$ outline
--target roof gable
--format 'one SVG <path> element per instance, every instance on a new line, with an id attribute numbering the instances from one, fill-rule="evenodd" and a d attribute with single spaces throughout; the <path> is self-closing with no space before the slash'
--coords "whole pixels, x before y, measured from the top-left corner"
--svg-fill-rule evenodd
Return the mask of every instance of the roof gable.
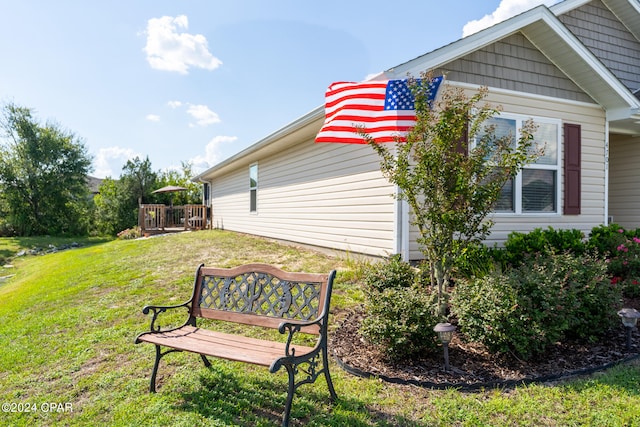
<path id="1" fill-rule="evenodd" d="M 590 50 L 545 6 L 539 6 L 517 16 L 455 42 L 389 70 L 385 74 L 391 78 L 398 78 L 409 74 L 418 75 L 421 71 L 437 69 L 450 62 L 519 32 L 523 35 L 559 69 L 587 94 L 607 111 L 610 121 L 630 115 L 632 111 L 640 107 L 640 102 Z M 582 0 L 569 2 L 576 7 L 586 2 Z"/>
<path id="2" fill-rule="evenodd" d="M 559 20 L 608 68 L 629 90 L 633 92 L 640 88 L 640 41 L 610 9 L 600 0 L 593 0 L 587 4 L 558 16 Z"/>
<path id="3" fill-rule="evenodd" d="M 433 70 L 435 74 L 446 74 L 449 80 L 519 92 L 524 92 L 549 97 L 589 103 L 596 102 L 568 77 L 519 31 L 480 49 L 475 50 L 461 58 L 446 64 L 441 68 Z"/>
<path id="4" fill-rule="evenodd" d="M 636 39 L 640 40 L 640 3 L 632 0 L 601 0 L 606 6 L 629 30 L 634 35 Z M 551 7 L 550 10 L 556 15 L 561 15 L 579 8 L 591 2 L 593 0 L 565 0 Z"/>

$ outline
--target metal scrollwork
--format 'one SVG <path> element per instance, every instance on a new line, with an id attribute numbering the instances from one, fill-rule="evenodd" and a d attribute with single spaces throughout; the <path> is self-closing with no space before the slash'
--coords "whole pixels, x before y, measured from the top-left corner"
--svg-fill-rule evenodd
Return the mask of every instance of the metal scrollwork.
<path id="1" fill-rule="evenodd" d="M 289 332 L 288 333 L 285 349 L 285 355 L 291 357 L 295 357 L 295 348 L 290 348 L 295 333 L 299 332 L 302 326 L 294 324 L 288 323 L 283 325 L 285 330 Z"/>
<path id="2" fill-rule="evenodd" d="M 150 332 L 162 332 L 162 327 L 159 323 L 158 319 L 161 314 L 166 312 L 170 309 L 175 309 L 183 307 L 190 313 L 191 308 L 191 304 L 189 303 L 179 305 L 175 306 L 145 306 L 143 309 L 143 314 L 148 315 L 151 311 L 152 315 L 150 326 Z M 188 324 L 191 320 L 191 315 L 187 320 L 182 326 Z"/>
<path id="3" fill-rule="evenodd" d="M 277 314 L 278 317 L 282 317 L 286 313 L 289 311 L 292 303 L 291 284 L 287 281 L 279 281 L 279 287 L 282 293 L 278 299 L 278 304 L 281 306 Z"/>

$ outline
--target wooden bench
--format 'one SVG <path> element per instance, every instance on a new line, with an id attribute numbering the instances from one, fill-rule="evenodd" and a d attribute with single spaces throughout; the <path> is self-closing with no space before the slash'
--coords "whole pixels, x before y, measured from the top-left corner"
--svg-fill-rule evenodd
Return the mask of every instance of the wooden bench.
<path id="1" fill-rule="evenodd" d="M 215 357 L 265 366 L 274 374 L 283 366 L 288 374 L 288 391 L 282 425 L 287 427 L 294 393 L 300 385 L 314 382 L 318 376 L 324 374 L 332 402 L 337 398 L 329 372 L 327 344 L 327 326 L 331 293 L 335 270 L 328 275 L 305 273 L 288 273 L 273 266 L 262 264 L 250 264 L 228 269 L 207 267 L 200 265 L 197 269 L 191 298 L 182 304 L 169 306 L 157 306 L 149 305 L 143 308 L 144 315 L 152 313 L 150 330 L 137 336 L 135 343 L 147 342 L 155 345 L 156 355 L 150 383 L 150 392 L 156 392 L 156 377 L 160 360 L 166 354 L 177 351 L 189 351 L 200 355 L 206 367 L 211 366 L 207 356 Z M 284 336 L 281 341 L 260 339 L 201 328 L 199 319 L 208 319 L 277 329 Z M 182 326 L 166 329 L 160 323 L 159 316 L 168 310 L 186 309 L 188 317 Z M 314 346 L 298 344 L 300 335 L 307 337 L 317 335 Z M 163 346 L 169 349 L 162 351 Z"/>

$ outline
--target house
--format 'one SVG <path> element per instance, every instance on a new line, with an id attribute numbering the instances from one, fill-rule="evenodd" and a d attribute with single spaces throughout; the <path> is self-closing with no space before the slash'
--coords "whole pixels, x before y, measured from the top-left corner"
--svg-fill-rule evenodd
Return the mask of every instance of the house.
<path id="1" fill-rule="evenodd" d="M 501 123 L 515 130 L 523 119 L 534 118 L 550 142 L 542 159 L 523 170 L 511 185 L 508 198 L 493 215 L 495 223 L 487 244 L 500 243 L 513 231 L 527 232 L 537 227 L 576 228 L 587 233 L 595 226 L 613 221 L 627 228 L 640 227 L 640 90 L 640 3 L 636 0 L 566 0 L 551 7 L 540 6 L 479 32 L 387 70 L 381 79 L 402 78 L 429 70 L 447 75 L 447 84 L 473 90 L 485 84 L 489 89 L 488 102 L 502 106 Z M 206 184 L 207 204 L 212 210 L 212 223 L 215 227 L 379 257 L 401 252 L 405 259 L 421 258 L 416 242 L 417 230 L 411 226 L 406 204 L 391 197 L 397 190 L 381 176 L 378 156 L 367 145 L 314 143 L 314 139 L 324 121 L 323 105 L 197 176 L 196 180 Z"/>

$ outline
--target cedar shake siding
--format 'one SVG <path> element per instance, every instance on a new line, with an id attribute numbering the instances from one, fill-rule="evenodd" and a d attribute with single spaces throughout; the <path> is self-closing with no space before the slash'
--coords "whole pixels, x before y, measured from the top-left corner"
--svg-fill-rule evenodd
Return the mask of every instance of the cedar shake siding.
<path id="1" fill-rule="evenodd" d="M 595 0 L 579 8 L 559 16 L 559 20 L 605 65 L 606 65 L 623 84 L 633 92 L 640 87 L 640 43 L 616 16 L 599 0 Z"/>
<path id="2" fill-rule="evenodd" d="M 548 59 L 525 37 L 519 32 L 486 47 L 473 52 L 464 57 L 440 67 L 439 73 L 445 73 L 448 80 L 504 89 L 584 102 L 595 102 Z"/>

